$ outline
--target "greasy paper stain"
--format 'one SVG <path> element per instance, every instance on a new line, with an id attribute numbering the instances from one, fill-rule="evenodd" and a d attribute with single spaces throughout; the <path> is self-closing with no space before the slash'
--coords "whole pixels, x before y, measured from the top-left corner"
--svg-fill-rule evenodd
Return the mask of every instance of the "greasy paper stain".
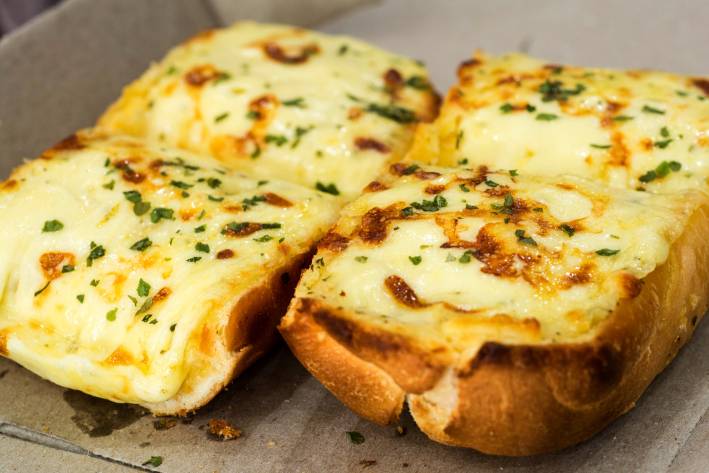
<path id="1" fill-rule="evenodd" d="M 113 431 L 122 429 L 132 424 L 148 413 L 142 407 L 129 404 L 119 404 L 90 396 L 79 391 L 68 390 L 63 393 L 64 399 L 75 412 L 71 419 L 80 430 L 91 437 L 101 437 L 110 435 Z"/>

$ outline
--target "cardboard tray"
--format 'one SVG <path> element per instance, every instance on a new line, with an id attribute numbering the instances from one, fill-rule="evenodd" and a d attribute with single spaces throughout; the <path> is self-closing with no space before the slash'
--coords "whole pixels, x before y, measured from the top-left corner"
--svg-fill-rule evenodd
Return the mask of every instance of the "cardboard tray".
<path id="1" fill-rule="evenodd" d="M 407 432 L 399 436 L 394 427 L 379 427 L 362 420 L 347 410 L 298 364 L 283 345 L 250 369 L 206 407 L 189 419 L 159 421 L 133 406 L 114 404 L 55 386 L 6 360 L 0 360 L 0 471 L 87 471 L 120 472 L 153 468 L 141 465 L 152 456 L 164 457 L 159 471 L 317 472 L 324 471 L 379 472 L 512 471 L 549 472 L 709 472 L 709 324 L 705 321 L 675 361 L 656 379 L 635 408 L 590 441 L 557 454 L 521 459 L 492 457 L 436 444 L 420 433 L 407 413 L 400 422 Z M 494 52 L 522 50 L 559 62 L 620 67 L 647 67 L 707 75 L 709 65 L 703 61 L 709 3 L 701 0 L 668 2 L 633 0 L 458 1 L 394 0 L 380 2 L 311 0 L 211 0 L 69 0 L 0 42 L 0 170 L 3 176 L 24 158 L 31 157 L 76 129 L 90 125 L 121 88 L 175 44 L 198 31 L 242 18 L 293 23 L 313 27 L 325 32 L 349 34 L 427 62 L 438 89 L 444 91 L 454 81 L 455 66 L 477 47 Z M 205 428 L 210 419 L 225 419 L 244 431 L 242 438 L 224 443 L 210 438 Z M 347 439 L 346 431 L 361 431 L 366 441 L 356 446 Z"/>

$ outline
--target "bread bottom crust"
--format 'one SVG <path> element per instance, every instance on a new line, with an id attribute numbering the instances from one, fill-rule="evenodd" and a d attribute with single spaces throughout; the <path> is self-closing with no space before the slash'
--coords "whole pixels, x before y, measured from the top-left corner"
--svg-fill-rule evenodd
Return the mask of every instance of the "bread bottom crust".
<path id="1" fill-rule="evenodd" d="M 371 327 L 356 326 L 354 314 L 343 318 L 342 311 L 312 299 L 295 299 L 279 329 L 296 356 L 337 398 L 361 416 L 381 424 L 393 421 L 401 411 L 405 392 L 413 417 L 420 428 L 432 439 L 445 444 L 473 448 L 487 454 L 521 456 L 556 451 L 588 439 L 616 418 L 631 409 L 653 379 L 667 366 L 690 337 L 709 305 L 709 208 L 702 205 L 688 220 L 685 231 L 672 246 L 667 260 L 644 279 L 644 286 L 638 297 L 621 301 L 616 310 L 602 323 L 593 339 L 576 343 L 537 345 L 509 345 L 497 342 L 485 342 L 474 358 L 462 368 L 450 366 L 438 370 L 434 358 L 420 362 L 437 376 L 433 387 L 429 381 L 401 388 L 403 374 L 411 368 L 410 356 L 421 353 L 411 349 L 405 356 L 406 345 L 399 342 L 395 350 L 374 350 L 362 341 L 376 336 Z M 347 330 L 334 330 L 338 322 L 347 325 Z M 383 332 L 379 336 L 392 338 Z"/>

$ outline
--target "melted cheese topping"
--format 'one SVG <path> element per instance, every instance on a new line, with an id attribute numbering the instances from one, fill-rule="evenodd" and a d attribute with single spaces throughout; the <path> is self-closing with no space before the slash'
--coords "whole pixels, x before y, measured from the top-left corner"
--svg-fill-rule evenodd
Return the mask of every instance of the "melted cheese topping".
<path id="1" fill-rule="evenodd" d="M 520 54 L 510 54 L 495 58 L 479 56 L 462 64 L 459 69 L 459 84 L 450 90 L 435 126 L 421 130 L 421 139 L 410 157 L 431 163 L 433 155 L 441 165 L 483 164 L 538 174 L 572 174 L 600 180 L 615 186 L 665 191 L 698 187 L 705 188 L 709 174 L 709 80 L 649 71 L 621 71 L 552 65 Z"/>
<path id="2" fill-rule="evenodd" d="M 243 22 L 226 29 L 206 32 L 176 48 L 125 89 L 123 95 L 100 120 L 100 125 L 112 131 L 147 137 L 160 142 L 208 154 L 266 177 L 275 177 L 353 198 L 388 162 L 401 157 L 408 147 L 416 121 L 432 119 L 438 101 L 428 82 L 425 69 L 414 61 L 391 54 L 351 38 L 328 36 L 299 28 Z"/>
<path id="3" fill-rule="evenodd" d="M 15 171 L 0 191 L 0 353 L 59 384 L 113 400 L 138 403 L 161 402 L 174 396 L 190 373 L 190 350 L 198 350 L 204 327 L 216 327 L 216 338 L 222 333 L 235 300 L 310 248 L 335 218 L 331 197 L 290 183 L 258 181 L 222 167 L 218 161 L 177 150 L 145 145 L 138 141 L 124 137 L 104 138 L 83 134 L 66 140 Z"/>
<path id="4" fill-rule="evenodd" d="M 343 307 L 360 321 L 415 338 L 430 349 L 465 351 L 474 350 L 485 340 L 504 340 L 508 342 L 549 342 L 576 339 L 589 335 L 614 310 L 621 299 L 636 297 L 642 287 L 642 279 L 666 260 L 671 244 L 683 230 L 684 223 L 704 198 L 702 192 L 690 191 L 673 195 L 662 195 L 614 189 L 573 176 L 546 178 L 506 172 L 494 172 L 395 166 L 390 176 L 368 187 L 374 190 L 345 207 L 335 228 L 325 237 L 310 269 L 305 274 L 295 295 L 322 299 L 332 307 Z"/>

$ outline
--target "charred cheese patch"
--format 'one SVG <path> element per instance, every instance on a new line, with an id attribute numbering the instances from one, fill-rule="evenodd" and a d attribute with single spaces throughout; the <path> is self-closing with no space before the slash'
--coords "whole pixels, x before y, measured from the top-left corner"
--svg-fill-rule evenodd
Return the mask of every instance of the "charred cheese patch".
<path id="1" fill-rule="evenodd" d="M 572 174 L 600 180 L 613 186 L 660 191 L 706 187 L 709 170 L 709 96 L 707 80 L 654 71 L 623 71 L 554 65 L 518 53 L 491 58 L 481 55 L 462 64 L 458 71 L 459 83 L 450 90 L 435 125 L 420 129 L 411 157 L 429 162 L 431 156 L 439 156 L 438 163 L 444 165 L 485 165 L 537 174 Z"/>
<path id="2" fill-rule="evenodd" d="M 437 97 L 429 85 L 425 69 L 414 61 L 388 53 L 352 38 L 329 36 L 293 27 L 243 22 L 195 38 L 176 48 L 125 89 L 122 96 L 101 118 L 100 125 L 112 131 L 148 137 L 159 142 L 212 155 L 221 160 L 269 177 L 275 177 L 353 198 L 388 162 L 401 157 L 408 147 L 416 122 L 433 119 L 437 108 Z"/>
<path id="3" fill-rule="evenodd" d="M 574 176 L 536 177 L 514 172 L 488 172 L 485 168 L 462 170 L 399 165 L 378 180 L 384 189 L 368 192 L 344 208 L 339 221 L 319 246 L 319 250 L 296 292 L 298 298 L 316 298 L 357 318 L 358 322 L 411 337 L 432 350 L 464 352 L 488 340 L 537 343 L 574 340 L 590 336 L 621 300 L 636 297 L 642 289 L 642 280 L 667 258 L 670 245 L 679 236 L 688 217 L 706 199 L 701 191 L 686 191 L 673 196 L 615 189 Z"/>
<path id="4" fill-rule="evenodd" d="M 74 147 L 58 146 L 12 172 L 13 192 L 0 193 L 0 353 L 58 384 L 112 400 L 137 403 L 156 403 L 172 398 L 194 376 L 193 355 L 199 350 L 215 350 L 226 343 L 223 336 L 232 309 L 240 297 L 288 264 L 295 257 L 306 252 L 336 218 L 330 196 L 291 183 L 255 180 L 223 167 L 219 161 L 179 150 L 147 145 L 131 137 L 106 137 L 85 132 L 73 137 Z"/>

